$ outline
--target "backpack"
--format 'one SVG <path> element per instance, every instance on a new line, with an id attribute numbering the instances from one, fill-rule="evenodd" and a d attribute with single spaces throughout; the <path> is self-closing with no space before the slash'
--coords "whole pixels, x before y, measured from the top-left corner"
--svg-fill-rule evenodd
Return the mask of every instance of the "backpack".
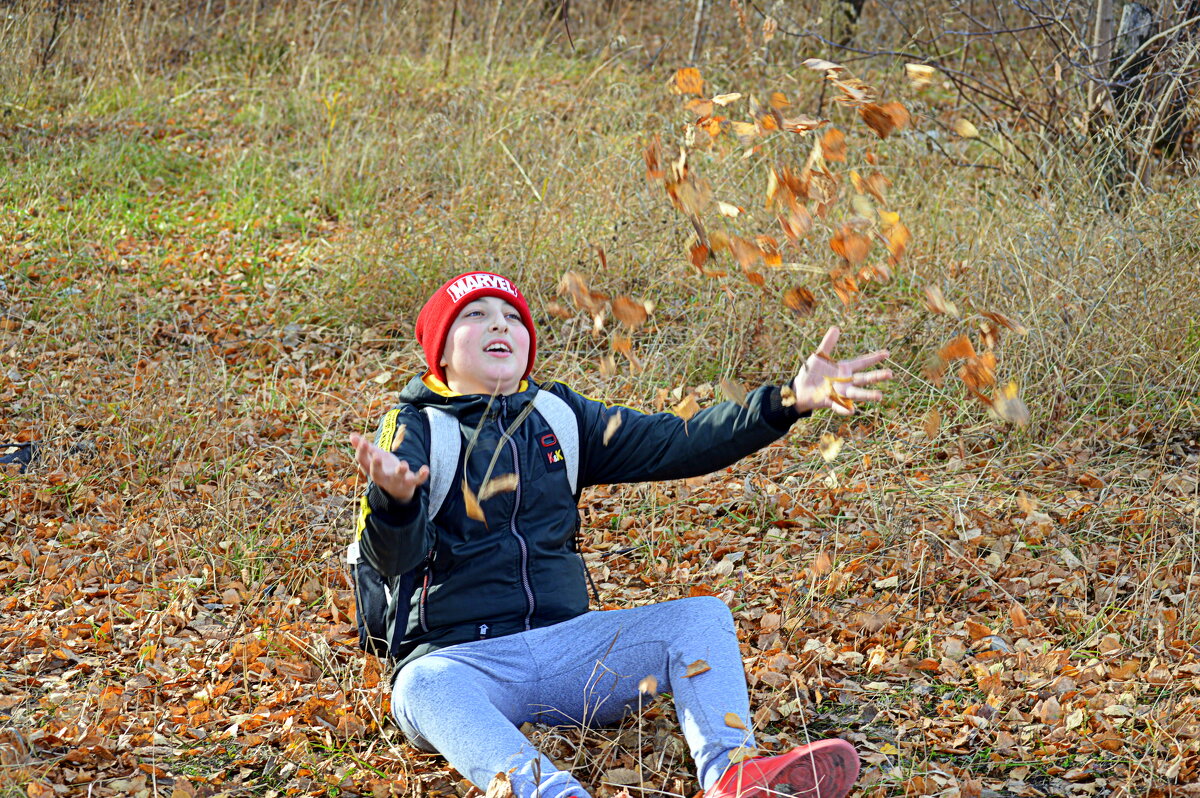
<path id="1" fill-rule="evenodd" d="M 355 538 L 347 548 L 346 560 L 350 567 L 356 602 L 356 619 L 360 648 L 379 657 L 396 657 L 404 635 L 404 625 L 418 581 L 428 578 L 432 549 L 417 567 L 390 579 L 383 576 L 360 556 L 359 539 L 365 527 L 366 499 L 364 492 Z M 424 407 L 423 411 L 429 427 L 429 466 L 427 515 L 431 519 L 436 517 L 453 485 L 458 466 L 462 440 L 458 420 L 451 414 L 433 407 Z M 558 440 L 566 465 L 567 476 L 572 494 L 576 492 L 578 479 L 579 439 L 577 417 L 566 402 L 554 394 L 540 389 L 533 398 L 534 408 L 545 420 Z M 392 440 L 395 430 L 395 416 L 389 413 L 376 438 L 376 446 Z"/>

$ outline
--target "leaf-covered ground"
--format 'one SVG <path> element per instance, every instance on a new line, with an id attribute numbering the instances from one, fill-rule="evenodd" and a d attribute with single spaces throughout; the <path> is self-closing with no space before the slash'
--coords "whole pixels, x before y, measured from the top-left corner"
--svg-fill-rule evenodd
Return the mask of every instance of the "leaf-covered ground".
<path id="1" fill-rule="evenodd" d="M 854 742 L 866 761 L 858 795 L 1193 795 L 1200 780 L 1194 186 L 1115 220 L 1068 196 L 991 173 L 951 170 L 916 134 L 931 118 L 953 122 L 950 96 L 887 83 L 885 102 L 904 101 L 907 128 L 883 139 L 862 104 L 821 111 L 850 143 L 824 132 L 809 135 L 792 114 L 820 114 L 814 100 L 827 76 L 793 64 L 776 75 L 729 67 L 682 86 L 676 63 L 645 67 L 604 53 L 484 60 L 464 48 L 444 79 L 442 55 L 285 57 L 256 74 L 263 61 L 213 44 L 211 62 L 169 78 L 139 72 L 144 83 L 61 78 L 62 85 L 28 88 L 0 119 L 0 453 L 34 455 L 0 482 L 0 785 L 5 795 L 460 795 L 470 790 L 438 757 L 417 753 L 387 720 L 382 664 L 356 649 L 353 598 L 342 559 L 360 481 L 346 436 L 372 428 L 421 359 L 410 339 L 417 301 L 449 271 L 484 263 L 514 274 L 534 302 L 540 374 L 643 409 L 684 411 L 720 400 L 736 381 L 782 380 L 829 322 L 846 328 L 846 344 L 890 347 L 898 376 L 887 403 L 849 421 L 805 420 L 784 440 L 729 470 L 687 482 L 593 490 L 584 495 L 585 557 L 607 607 L 699 594 L 720 595 L 735 610 L 752 697 L 754 729 L 764 750 L 835 734 Z M 568 763 L 597 794 L 693 795 L 697 788 L 668 698 L 655 699 L 617 730 L 528 729 L 555 759 Z M 810 205 L 783 169 L 810 166 L 812 140 L 823 135 L 829 184 Z M 754 82 L 787 86 L 794 107 L 775 130 L 748 103 Z M 1006 419 L 1002 385 L 1017 377 L 1029 411 Z M 690 135 L 691 175 L 668 169 Z M 663 135 L 662 175 L 642 155 Z M 1004 331 L 993 315 L 1022 320 L 1027 336 Z"/>

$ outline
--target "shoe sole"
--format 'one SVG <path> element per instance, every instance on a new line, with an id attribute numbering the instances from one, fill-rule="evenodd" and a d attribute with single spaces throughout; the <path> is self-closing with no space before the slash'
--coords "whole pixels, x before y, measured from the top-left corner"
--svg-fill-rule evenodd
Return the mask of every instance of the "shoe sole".
<path id="1" fill-rule="evenodd" d="M 797 798 L 843 798 L 853 787 L 860 770 L 859 758 L 852 744 L 840 739 L 832 738 L 818 741 L 805 746 L 803 751 L 770 778 L 770 785 L 754 796 L 765 798 L 769 796 L 793 796 Z"/>

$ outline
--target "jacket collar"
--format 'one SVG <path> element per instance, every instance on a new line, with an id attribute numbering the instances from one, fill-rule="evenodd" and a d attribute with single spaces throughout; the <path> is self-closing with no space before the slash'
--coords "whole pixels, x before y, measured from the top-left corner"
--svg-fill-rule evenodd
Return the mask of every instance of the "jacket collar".
<path id="1" fill-rule="evenodd" d="M 433 374 L 413 377 L 401 392 L 398 399 L 402 402 L 420 408 L 432 406 L 455 415 L 461 422 L 475 422 L 485 413 L 494 415 L 503 411 L 508 416 L 518 412 L 533 399 L 540 387 L 531 379 L 522 380 L 517 393 L 506 396 L 493 398 L 483 394 L 460 394 L 453 391 Z"/>

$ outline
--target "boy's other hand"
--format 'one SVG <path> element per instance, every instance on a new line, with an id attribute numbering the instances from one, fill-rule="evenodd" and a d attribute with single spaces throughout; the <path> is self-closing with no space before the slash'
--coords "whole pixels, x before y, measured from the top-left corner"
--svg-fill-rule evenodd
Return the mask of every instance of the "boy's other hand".
<path id="1" fill-rule="evenodd" d="M 355 450 L 355 459 L 359 470 L 387 494 L 397 501 L 405 503 L 410 501 L 418 488 L 427 481 L 429 474 L 429 466 L 422 466 L 415 472 L 411 470 L 407 462 L 399 459 L 392 453 L 375 445 L 371 440 L 356 433 L 351 433 L 350 441 Z"/>
<path id="2" fill-rule="evenodd" d="M 836 414 L 853 415 L 855 402 L 879 401 L 884 397 L 880 390 L 869 390 L 864 387 L 890 379 L 894 376 L 890 369 L 866 370 L 886 359 L 890 353 L 884 349 L 849 360 L 835 361 L 832 354 L 840 335 L 839 327 L 830 327 L 815 352 L 808 358 L 792 382 L 796 410 L 802 412 L 831 407 Z"/>

